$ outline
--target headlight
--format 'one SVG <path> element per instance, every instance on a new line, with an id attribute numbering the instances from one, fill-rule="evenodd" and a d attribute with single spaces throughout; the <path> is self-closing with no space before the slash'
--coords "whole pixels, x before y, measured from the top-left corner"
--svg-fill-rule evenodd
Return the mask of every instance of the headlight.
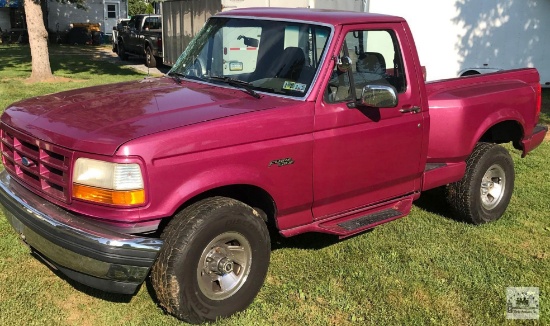
<path id="1" fill-rule="evenodd" d="M 73 197 L 84 200 L 115 205 L 130 206 L 142 204 L 145 202 L 145 196 L 143 179 L 140 166 L 134 163 L 114 163 L 84 158 L 77 158 L 73 171 Z"/>

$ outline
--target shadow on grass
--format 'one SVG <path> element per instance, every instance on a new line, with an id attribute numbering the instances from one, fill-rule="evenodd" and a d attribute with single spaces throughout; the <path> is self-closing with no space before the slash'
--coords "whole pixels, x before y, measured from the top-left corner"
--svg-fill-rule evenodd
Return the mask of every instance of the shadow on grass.
<path id="1" fill-rule="evenodd" d="M 272 246 L 272 251 L 286 248 L 309 249 L 318 250 L 335 244 L 342 241 L 371 232 L 375 228 L 364 231 L 350 237 L 340 240 L 337 236 L 328 234 L 318 233 L 308 233 L 302 234 L 288 238 L 283 237 L 273 226 L 270 231 Z M 437 188 L 423 192 L 420 198 L 413 204 L 423 210 L 443 217 L 453 221 L 462 222 L 454 216 L 446 199 L 445 189 L 441 188 Z"/>
<path id="2" fill-rule="evenodd" d="M 342 241 L 369 233 L 374 229 L 367 230 L 342 240 L 334 235 L 319 233 L 307 233 L 298 235 L 288 238 L 283 237 L 275 228 L 270 227 L 271 246 L 271 250 L 274 251 L 281 249 L 289 248 L 309 250 L 319 250 L 333 245 Z M 54 267 L 39 254 L 33 251 L 32 255 L 53 271 L 59 277 L 71 285 L 75 290 L 94 297 L 100 299 L 116 303 L 129 303 L 135 295 L 130 295 L 111 293 L 89 287 L 71 279 Z M 424 210 L 450 219 L 455 220 L 446 201 L 444 190 L 438 188 L 424 192 L 419 200 L 415 201 L 415 205 Z M 145 281 L 141 286 L 145 286 L 146 290 L 153 301 L 160 309 L 162 309 L 150 279 L 148 276 Z"/>
<path id="3" fill-rule="evenodd" d="M 318 250 L 335 244 L 341 241 L 337 236 L 329 234 L 319 233 L 306 233 L 287 238 L 283 237 L 275 228 L 270 228 L 271 247 L 272 251 L 287 248 L 303 249 L 308 250 Z"/>
<path id="4" fill-rule="evenodd" d="M 31 255 L 36 259 L 41 262 L 53 272 L 56 276 L 65 281 L 70 285 L 76 290 L 96 298 L 112 302 L 123 303 L 129 303 L 134 295 L 119 294 L 115 293 L 111 293 L 96 289 L 80 283 L 70 278 L 64 274 L 49 262 L 39 253 L 34 250 L 31 250 Z"/>
<path id="5" fill-rule="evenodd" d="M 437 188 L 422 192 L 421 197 L 413 203 L 414 205 L 423 210 L 443 217 L 452 220 L 460 222 L 452 213 L 451 208 L 447 202 L 445 191 L 442 186 L 441 188 Z"/>
<path id="6" fill-rule="evenodd" d="M 124 68 L 124 66 L 114 64 L 108 61 L 109 58 L 101 54 L 101 49 L 90 46 L 86 47 L 66 46 L 61 46 L 57 45 L 49 47 L 50 57 L 50 64 L 53 73 L 61 71 L 71 74 L 77 74 L 86 73 L 96 75 L 107 75 L 130 76 L 140 74 L 133 70 Z M 0 70 L 18 69 L 25 68 L 24 71 L 31 72 L 31 58 L 29 45 L 11 46 L 0 47 Z"/>

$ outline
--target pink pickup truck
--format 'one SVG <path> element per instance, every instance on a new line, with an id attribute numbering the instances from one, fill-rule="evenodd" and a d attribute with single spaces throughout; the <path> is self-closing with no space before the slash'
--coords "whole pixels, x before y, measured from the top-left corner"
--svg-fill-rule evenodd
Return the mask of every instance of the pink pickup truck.
<path id="1" fill-rule="evenodd" d="M 548 128 L 537 125 L 542 99 L 537 70 L 523 69 L 426 83 L 409 27 L 403 18 L 363 13 L 319 10 L 255 8 L 224 12 L 211 18 L 165 77 L 81 89 L 24 100 L 9 106 L 1 117 L 1 153 L 5 170 L 0 175 L 0 199 L 7 219 L 24 241 L 50 264 L 71 279 L 105 291 L 133 294 L 149 275 L 162 308 L 180 319 L 198 323 L 230 315 L 245 308 L 253 301 L 267 274 L 270 256 L 269 226 L 288 237 L 306 232 L 328 233 L 344 238 L 407 215 L 422 191 L 446 185 L 450 208 L 457 218 L 477 225 L 499 219 L 507 208 L 514 188 L 514 166 L 508 151 L 497 144 L 511 142 L 524 156 L 542 142 Z"/>

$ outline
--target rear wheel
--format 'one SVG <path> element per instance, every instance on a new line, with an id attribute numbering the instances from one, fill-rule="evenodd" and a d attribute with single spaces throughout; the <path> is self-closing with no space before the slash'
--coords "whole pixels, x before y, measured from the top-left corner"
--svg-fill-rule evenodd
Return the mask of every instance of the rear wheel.
<path id="1" fill-rule="evenodd" d="M 467 222 L 475 224 L 481 224 L 497 220 L 503 215 L 510 201 L 513 191 L 515 175 L 513 161 L 508 151 L 501 146 L 489 143 L 478 143 L 467 161 L 466 172 L 462 180 L 455 183 L 450 184 L 447 189 L 447 195 L 449 203 L 455 214 L 460 218 Z"/>
<path id="2" fill-rule="evenodd" d="M 473 76 L 481 74 L 477 71 L 473 70 L 468 70 L 470 71 L 467 71 L 460 75 L 462 76 L 460 77 Z"/>
<path id="3" fill-rule="evenodd" d="M 156 58 L 153 54 L 152 48 L 148 46 L 145 51 L 146 57 L 146 66 L 150 68 L 153 68 L 157 66 L 157 62 Z"/>
<path id="4" fill-rule="evenodd" d="M 166 241 L 151 272 L 152 283 L 160 303 L 167 312 L 182 320 L 193 323 L 215 320 L 220 317 L 224 317 L 244 309 L 252 302 L 262 285 L 268 269 L 270 252 L 270 242 L 267 227 L 257 211 L 244 203 L 226 197 L 213 197 L 198 202 L 178 213 L 167 226 L 162 236 Z"/>

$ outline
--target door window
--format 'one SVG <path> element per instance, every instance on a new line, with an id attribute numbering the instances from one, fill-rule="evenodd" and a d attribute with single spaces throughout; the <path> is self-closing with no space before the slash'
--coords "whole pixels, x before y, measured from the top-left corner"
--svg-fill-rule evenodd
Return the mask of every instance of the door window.
<path id="1" fill-rule="evenodd" d="M 107 7 L 107 16 L 108 18 L 112 18 L 116 19 L 117 17 L 117 9 L 115 4 L 108 4 Z"/>
<path id="2" fill-rule="evenodd" d="M 379 30 L 367 31 L 363 30 L 349 32 L 346 36 L 338 57 L 339 63 L 346 57 L 351 58 L 351 68 L 347 71 L 340 71 L 336 64 L 330 80 L 325 97 L 326 102 L 335 102 L 350 101 L 360 98 L 364 86 L 370 85 L 380 85 L 393 86 L 399 94 L 406 91 L 406 81 L 402 58 L 395 35 L 393 31 L 383 30 Z"/>

